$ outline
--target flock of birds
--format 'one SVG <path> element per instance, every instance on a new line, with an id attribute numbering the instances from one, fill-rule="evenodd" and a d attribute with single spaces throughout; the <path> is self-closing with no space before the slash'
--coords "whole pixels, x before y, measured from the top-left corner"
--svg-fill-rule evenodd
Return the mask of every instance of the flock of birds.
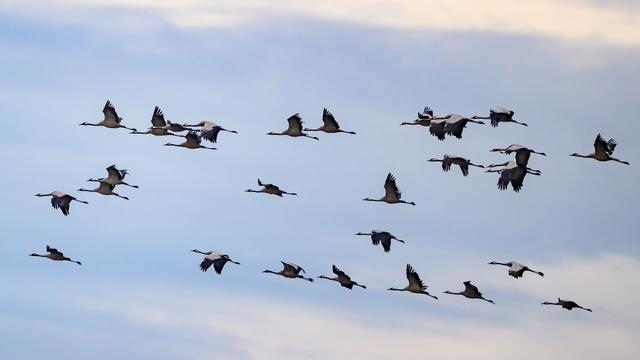
<path id="1" fill-rule="evenodd" d="M 196 124 L 178 124 L 165 120 L 162 110 L 156 106 L 151 119 L 151 126 L 144 132 L 124 126 L 113 105 L 108 100 L 103 109 L 104 118 L 101 122 L 79 124 L 85 126 L 96 126 L 114 129 L 121 128 L 130 130 L 132 134 L 182 137 L 186 140 L 180 144 L 168 143 L 163 145 L 196 149 L 217 149 L 202 145 L 203 140 L 216 144 L 221 131 L 238 134 L 206 120 Z M 484 165 L 476 164 L 463 157 L 447 154 L 441 159 L 432 158 L 427 161 L 441 163 L 443 171 L 449 171 L 452 165 L 459 166 L 463 176 L 468 176 L 470 167 L 488 168 L 487 172 L 500 174 L 497 185 L 500 190 L 506 190 L 510 184 L 515 192 L 522 190 L 524 178 L 528 174 L 540 176 L 542 171 L 527 167 L 531 154 L 546 156 L 546 154 L 517 144 L 512 144 L 503 148 L 495 148 L 490 151 L 509 155 L 514 153 L 515 159 L 499 164 Z M 404 122 L 400 125 L 415 125 L 429 128 L 429 133 L 441 140 L 451 135 L 461 140 L 467 123 L 484 124 L 483 120 L 490 120 L 491 126 L 496 127 L 501 123 L 512 123 L 529 126 L 514 119 L 514 111 L 503 108 L 490 109 L 489 116 L 466 117 L 455 114 L 436 116 L 430 108 L 426 107 L 413 122 Z M 305 132 L 315 132 L 356 134 L 355 132 L 342 130 L 332 113 L 325 108 L 322 117 L 323 125 L 315 129 L 303 128 L 302 118 L 297 113 L 288 118 L 288 127 L 284 131 L 266 133 L 275 136 L 303 137 L 318 140 L 320 139 Z M 86 181 L 99 183 L 96 188 L 78 190 L 129 199 L 113 191 L 118 185 L 139 188 L 124 181 L 128 172 L 113 165 L 107 168 L 107 178 L 91 178 Z M 601 161 L 612 161 L 629 165 L 629 162 L 618 159 L 612 156 L 617 144 L 613 138 L 607 141 L 598 133 L 594 145 L 594 151 L 588 155 L 570 154 L 575 157 L 589 158 Z M 202 251 L 195 249 L 190 251 L 204 256 L 199 268 L 205 273 L 212 265 L 216 274 L 221 274 L 226 263 L 241 264 L 228 256 L 215 251 Z M 389 172 L 384 183 L 385 194 L 380 198 L 364 198 L 363 201 L 383 202 L 390 204 L 407 204 L 415 206 L 415 202 L 403 200 L 394 176 Z M 390 291 L 405 291 L 439 299 L 427 291 L 427 286 L 411 265 L 407 263 L 406 270 L 407 286 L 400 288 L 389 288 Z M 60 209 L 64 216 L 69 215 L 71 202 L 89 203 L 73 196 L 59 191 L 48 193 L 37 193 L 37 197 L 51 197 L 51 203 L 54 209 Z M 305 277 L 306 271 L 299 265 L 289 262 L 281 262 L 283 267 L 281 271 L 264 270 L 263 273 L 275 274 L 290 279 L 300 279 L 313 282 L 313 278 Z M 405 243 L 387 231 L 373 230 L 369 233 L 359 232 L 355 235 L 369 236 L 374 246 L 381 245 L 386 253 L 390 251 L 392 240 Z M 360 284 L 333 264 L 332 271 L 335 276 L 322 275 L 317 278 L 338 282 L 344 288 L 351 289 L 355 286 L 366 289 L 365 285 Z M 490 265 L 508 266 L 508 275 L 520 279 L 527 271 L 543 277 L 543 273 L 515 261 L 503 262 L 491 261 Z M 479 299 L 495 304 L 493 300 L 487 299 L 471 281 L 464 281 L 464 290 L 457 292 L 447 291 L 443 293 L 463 296 L 470 299 Z M 246 192 L 263 193 L 282 197 L 286 195 L 294 196 L 298 194 L 280 189 L 277 185 L 265 183 L 258 179 L 259 189 L 247 189 Z M 65 256 L 58 250 L 47 245 L 45 254 L 31 254 L 31 256 L 43 257 L 52 260 L 82 263 Z M 575 302 L 558 298 L 556 302 L 544 301 L 542 305 L 557 305 L 568 310 L 576 308 L 592 312 L 589 308 L 582 307 Z"/>

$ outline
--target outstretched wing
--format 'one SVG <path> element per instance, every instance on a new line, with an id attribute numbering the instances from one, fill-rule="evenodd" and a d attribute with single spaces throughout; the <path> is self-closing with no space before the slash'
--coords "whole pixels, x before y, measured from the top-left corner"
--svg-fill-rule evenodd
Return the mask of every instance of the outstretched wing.
<path id="1" fill-rule="evenodd" d="M 116 179 L 122 180 L 124 176 L 122 174 L 115 166 L 116 165 L 111 165 L 106 169 L 108 173 L 108 177 Z"/>
<path id="2" fill-rule="evenodd" d="M 200 269 L 204 272 L 206 272 L 214 262 L 213 260 L 206 257 L 205 257 L 201 263 L 200 264 Z"/>
<path id="3" fill-rule="evenodd" d="M 157 106 L 156 106 L 151 120 L 153 128 L 154 127 L 163 127 L 167 125 L 166 121 L 165 121 L 163 113 L 161 109 Z"/>
<path id="4" fill-rule="evenodd" d="M 332 269 L 333 273 L 339 277 L 342 278 L 349 279 L 351 278 L 347 275 L 341 270 L 334 265 L 333 264 Z"/>
<path id="5" fill-rule="evenodd" d="M 302 131 L 302 126 L 303 122 L 298 112 L 287 119 L 289 126 L 289 130 L 295 133 L 303 132 Z"/>
<path id="6" fill-rule="evenodd" d="M 59 251 L 55 248 L 53 248 L 47 245 L 46 247 L 46 251 L 51 254 L 54 255 L 64 256 L 63 255 L 63 253 Z"/>
<path id="7" fill-rule="evenodd" d="M 69 213 L 70 206 L 70 202 L 75 198 L 69 195 L 65 195 L 63 196 L 55 197 L 57 196 L 52 197 L 51 202 L 52 206 L 55 210 L 59 208 L 62 212 L 66 217 Z"/>
<path id="8" fill-rule="evenodd" d="M 192 146 L 199 145 L 200 145 L 201 139 L 200 141 L 200 136 L 197 131 L 191 130 L 185 136 L 185 137 L 187 144 Z"/>
<path id="9" fill-rule="evenodd" d="M 111 102 L 108 99 L 103 109 L 104 119 L 106 121 L 114 121 L 119 124 L 121 120 L 118 116 L 116 111 L 114 107 Z"/>
<path id="10" fill-rule="evenodd" d="M 217 137 L 222 128 L 221 127 L 216 125 L 211 128 L 212 129 L 202 130 L 201 134 L 202 138 L 203 138 L 213 143 L 217 143 Z"/>
<path id="11" fill-rule="evenodd" d="M 407 264 L 406 271 L 406 275 L 409 282 L 410 286 L 414 287 L 418 287 L 422 289 L 426 288 L 423 283 L 419 276 L 415 271 L 410 264 Z"/>
<path id="12" fill-rule="evenodd" d="M 213 260 L 214 270 L 217 272 L 215 273 L 221 274 L 222 271 L 225 264 L 227 263 L 228 259 L 227 257 L 223 256 L 220 257 L 220 258 Z"/>
<path id="13" fill-rule="evenodd" d="M 479 295 L 481 295 L 481 294 L 476 286 L 472 284 L 468 281 L 466 281 L 465 283 L 464 281 L 465 291 L 465 292 L 476 293 Z"/>
<path id="14" fill-rule="evenodd" d="M 339 129 L 339 126 L 333 115 L 330 111 L 325 108 L 323 110 L 323 116 L 322 121 L 324 122 L 325 126 L 330 127 L 337 129 Z"/>
<path id="15" fill-rule="evenodd" d="M 282 261 L 281 262 L 284 267 L 284 271 L 287 272 L 291 272 L 297 274 L 301 271 L 304 273 L 305 272 L 303 268 L 295 264 L 291 263 L 286 263 Z"/>
<path id="16" fill-rule="evenodd" d="M 389 173 L 385 181 L 384 188 L 385 188 L 385 192 L 387 197 L 401 199 L 401 192 L 397 186 L 395 177 L 390 173 Z"/>

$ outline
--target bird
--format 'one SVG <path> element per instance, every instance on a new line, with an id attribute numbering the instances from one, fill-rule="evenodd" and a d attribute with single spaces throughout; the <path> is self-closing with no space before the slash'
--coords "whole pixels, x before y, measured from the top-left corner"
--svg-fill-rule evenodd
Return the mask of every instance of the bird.
<path id="1" fill-rule="evenodd" d="M 95 192 L 104 195 L 110 195 L 118 197 L 126 200 L 130 200 L 129 199 L 128 197 L 122 196 L 112 191 L 115 187 L 115 185 L 110 184 L 104 181 L 99 181 L 99 185 L 97 188 L 93 189 L 83 189 L 85 188 L 78 189 L 78 191 L 91 192 Z"/>
<path id="2" fill-rule="evenodd" d="M 213 143 L 217 143 L 217 137 L 220 132 L 223 131 L 232 133 L 237 134 L 237 131 L 233 130 L 228 130 L 220 126 L 208 121 L 201 121 L 200 123 L 192 125 L 186 125 L 188 124 L 182 125 L 190 128 L 197 127 L 201 127 L 200 131 L 200 136 L 204 139 L 209 141 Z"/>
<path id="3" fill-rule="evenodd" d="M 386 178 L 384 186 L 385 190 L 385 194 L 382 198 L 378 199 L 364 198 L 363 201 L 368 201 L 385 202 L 389 204 L 394 204 L 401 203 L 405 204 L 416 205 L 415 202 L 408 202 L 401 199 L 401 192 L 397 186 L 395 177 L 390 173 L 389 173 Z"/>
<path id="4" fill-rule="evenodd" d="M 484 298 L 482 294 L 475 285 L 474 285 L 470 283 L 472 282 L 468 281 L 463 282 L 465 288 L 464 290 L 460 292 L 455 292 L 447 291 L 443 292 L 447 294 L 457 295 L 461 295 L 471 299 L 481 299 L 490 303 L 495 304 L 495 302 L 491 300 Z"/>
<path id="5" fill-rule="evenodd" d="M 422 112 L 418 112 L 418 118 L 412 122 L 403 122 L 399 125 L 411 125 L 430 126 L 431 120 L 433 117 L 433 110 L 429 107 L 425 107 L 423 111 Z"/>
<path id="6" fill-rule="evenodd" d="M 441 162 L 443 171 L 448 172 L 453 164 L 455 164 L 459 166 L 462 172 L 463 176 L 467 176 L 469 173 L 469 166 L 473 166 L 481 168 L 485 168 L 485 166 L 481 165 L 474 164 L 469 160 L 459 156 L 449 154 L 445 154 L 443 159 L 432 158 L 427 161 L 432 162 Z"/>
<path id="7" fill-rule="evenodd" d="M 109 128 L 122 128 L 127 129 L 132 131 L 136 131 L 136 129 L 127 127 L 121 124 L 122 118 L 119 117 L 114 107 L 108 99 L 103 109 L 104 116 L 103 120 L 97 123 L 92 123 L 84 122 L 78 125 L 87 126 L 101 126 Z"/>
<path id="8" fill-rule="evenodd" d="M 41 254 L 33 253 L 29 255 L 31 256 L 42 257 L 48 258 L 55 261 L 67 261 L 75 263 L 82 266 L 81 262 L 73 260 L 69 258 L 64 256 L 64 254 L 56 249 L 51 247 L 47 245 L 45 250 L 49 253 L 47 254 Z"/>
<path id="9" fill-rule="evenodd" d="M 526 175 L 530 174 L 538 176 L 542 174 L 539 170 L 535 170 L 525 167 L 518 166 L 515 161 L 509 161 L 502 164 L 494 164 L 486 166 L 488 167 L 494 167 L 505 166 L 501 169 L 494 170 L 494 169 L 487 170 L 486 172 L 495 172 L 500 173 L 500 177 L 498 181 L 497 185 L 500 190 L 506 190 L 510 182 L 515 192 L 519 192 L 523 185 L 523 181 Z"/>
<path id="10" fill-rule="evenodd" d="M 45 197 L 52 196 L 51 202 L 53 209 L 60 209 L 64 216 L 68 216 L 70 208 L 70 202 L 75 201 L 86 204 L 90 204 L 88 202 L 76 199 L 75 197 L 59 191 L 53 191 L 53 192 L 46 194 L 39 193 L 34 196 L 41 197 Z"/>
<path id="11" fill-rule="evenodd" d="M 357 134 L 352 131 L 346 131 L 342 130 L 332 114 L 328 109 L 324 108 L 322 118 L 323 124 L 320 128 L 314 129 L 304 128 L 303 131 L 322 131 L 328 133 L 338 133 Z"/>
<path id="12" fill-rule="evenodd" d="M 266 184 L 262 183 L 260 179 L 258 179 L 258 185 L 264 187 L 260 190 L 248 189 L 244 191 L 246 192 L 259 193 L 264 193 L 274 195 L 281 197 L 284 195 L 297 195 L 297 193 L 292 193 L 281 190 L 278 186 L 271 184 Z"/>
<path id="13" fill-rule="evenodd" d="M 571 156 L 585 158 L 591 158 L 600 161 L 613 161 L 629 165 L 631 164 L 627 161 L 624 161 L 611 156 L 613 153 L 618 143 L 612 138 L 607 141 L 599 134 L 598 134 L 594 143 L 594 152 L 588 155 L 582 155 L 575 153 L 571 154 Z"/>
<path id="14" fill-rule="evenodd" d="M 210 251 L 204 252 L 197 249 L 193 249 L 192 252 L 201 254 L 205 255 L 204 259 L 200 264 L 200 269 L 205 272 L 213 265 L 214 269 L 217 274 L 221 274 L 222 271 L 226 263 L 229 262 L 239 265 L 241 264 L 233 260 L 227 255 L 219 253 L 215 251 Z"/>
<path id="15" fill-rule="evenodd" d="M 288 278 L 300 278 L 308 281 L 313 283 L 313 278 L 307 278 L 299 274 L 301 273 L 299 272 L 306 273 L 304 269 L 298 265 L 292 263 L 288 263 L 281 261 L 283 265 L 283 270 L 279 271 L 280 272 L 275 272 L 271 270 L 264 270 L 263 273 L 269 273 L 279 275 Z"/>
<path id="16" fill-rule="evenodd" d="M 474 116 L 470 119 L 491 119 L 491 127 L 497 127 L 499 123 L 504 122 L 510 122 L 518 124 L 525 126 L 529 126 L 525 123 L 519 122 L 513 119 L 514 112 L 515 111 L 500 107 L 490 109 L 490 113 L 488 117 Z"/>
<path id="17" fill-rule="evenodd" d="M 524 272 L 528 271 L 540 275 L 538 276 L 544 277 L 544 273 L 530 269 L 529 267 L 514 261 L 511 261 L 504 263 L 492 261 L 487 264 L 494 265 L 501 265 L 509 267 L 508 272 L 509 275 L 515 278 L 520 278 L 523 276 Z"/>
<path id="18" fill-rule="evenodd" d="M 391 240 L 395 240 L 402 243 L 405 243 L 405 241 L 397 238 L 390 233 L 386 231 L 372 230 L 372 233 L 367 233 L 359 232 L 354 235 L 370 236 L 372 241 L 373 245 L 377 246 L 377 245 L 381 244 L 385 252 L 389 252 L 391 247 Z"/>
<path id="19" fill-rule="evenodd" d="M 410 284 L 404 288 L 389 288 L 386 290 L 395 291 L 407 291 L 418 294 L 423 294 L 433 298 L 437 300 L 438 298 L 436 296 L 432 295 L 426 291 L 427 287 L 420 278 L 416 271 L 412 267 L 410 264 L 407 264 L 406 269 L 406 276 Z"/>
<path id="20" fill-rule="evenodd" d="M 182 136 L 171 132 L 170 131 L 171 125 L 170 127 L 164 119 L 164 115 L 161 109 L 157 106 L 156 106 L 152 115 L 151 122 L 152 126 L 148 128 L 147 132 L 140 132 L 136 130 L 132 131 L 131 134 L 149 134 L 157 136 Z"/>
<path id="21" fill-rule="evenodd" d="M 198 149 L 203 148 L 201 149 L 217 150 L 213 147 L 208 147 L 201 145 L 201 134 L 198 134 L 198 132 L 191 130 L 184 136 L 186 141 L 180 144 L 165 143 L 164 146 L 184 147 L 190 149 Z"/>
<path id="22" fill-rule="evenodd" d="M 332 265 L 332 270 L 336 277 L 329 277 L 321 275 L 317 278 L 320 278 L 335 281 L 339 283 L 343 287 L 347 288 L 351 290 L 354 285 L 362 288 L 366 290 L 366 286 L 359 284 L 353 280 L 341 270 L 334 265 Z"/>
<path id="23" fill-rule="evenodd" d="M 275 132 L 270 132 L 266 135 L 285 135 L 293 137 L 306 137 L 318 140 L 320 139 L 318 138 L 302 132 L 303 126 L 302 128 L 303 122 L 298 112 L 287 119 L 289 125 L 287 129 L 279 133 Z"/>
<path id="24" fill-rule="evenodd" d="M 92 182 L 99 182 L 103 181 L 114 186 L 119 185 L 123 185 L 135 188 L 140 188 L 136 185 L 131 185 L 123 181 L 124 177 L 129 173 L 126 169 L 118 170 L 114 164 L 106 168 L 108 174 L 107 178 L 101 178 L 97 179 L 91 178 L 86 180 Z"/>
<path id="25" fill-rule="evenodd" d="M 444 130 L 447 135 L 454 136 L 459 139 L 463 138 L 462 137 L 462 133 L 468 122 L 479 124 L 484 124 L 484 122 L 480 121 L 473 120 L 456 114 L 451 114 L 445 121 Z"/>
<path id="26" fill-rule="evenodd" d="M 489 151 L 492 152 L 499 152 L 505 154 L 510 154 L 514 152 L 516 153 L 515 158 L 516 162 L 518 166 L 527 167 L 528 163 L 531 153 L 536 154 L 546 156 L 546 154 L 542 152 L 538 152 L 536 151 L 517 144 L 512 144 L 504 148 L 495 148 Z"/>
<path id="27" fill-rule="evenodd" d="M 568 300 L 563 300 L 559 298 L 558 298 L 557 302 L 553 303 L 554 302 L 548 302 L 546 301 L 541 304 L 544 305 L 558 305 L 565 309 L 570 310 L 577 308 L 585 310 L 589 312 L 592 312 L 592 310 L 588 308 L 585 308 L 577 304 L 576 302 Z"/>

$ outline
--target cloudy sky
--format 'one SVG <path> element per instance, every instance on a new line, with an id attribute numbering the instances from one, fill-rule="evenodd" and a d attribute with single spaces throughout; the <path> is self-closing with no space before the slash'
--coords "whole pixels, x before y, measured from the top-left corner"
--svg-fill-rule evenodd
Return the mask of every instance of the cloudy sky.
<path id="1" fill-rule="evenodd" d="M 410 358 L 630 359 L 638 355 L 640 330 L 640 247 L 638 243 L 639 165 L 640 4 L 624 0 L 541 0 L 439 1 L 340 1 L 0 0 L 0 148 L 5 171 L 0 179 L 4 195 L 0 272 L 0 359 L 48 357 L 72 359 L 156 358 L 161 359 L 375 359 Z M 126 125 L 145 130 L 157 104 L 169 120 L 186 124 L 208 119 L 240 133 L 221 134 L 217 152 L 162 147 L 170 138 L 129 135 L 128 131 L 77 126 L 82 122 L 98 122 L 106 99 L 111 99 Z M 548 157 L 532 157 L 530 165 L 543 171 L 543 177 L 528 176 L 520 194 L 496 189 L 497 176 L 473 169 L 465 179 L 455 170 L 447 174 L 426 159 L 453 152 L 483 164 L 507 161 L 508 157 L 487 150 L 516 143 L 545 152 Z M 529 127 L 507 124 L 494 127 L 469 124 L 462 140 L 437 141 L 422 128 L 398 126 L 428 104 L 439 114 L 481 115 L 496 105 L 510 107 Z M 321 141 L 265 136 L 267 132 L 284 130 L 287 116 L 299 112 L 308 126 L 320 126 L 323 106 L 331 109 L 344 129 L 357 131 L 357 135 L 321 135 Z M 260 273 L 265 269 L 280 270 L 280 259 L 301 264 L 310 276 L 329 275 L 334 263 L 369 288 L 350 291 L 322 279 L 311 284 Z M 129 182 L 141 189 L 118 188 L 130 201 L 75 191 L 112 164 L 130 170 Z M 632 166 L 568 157 L 572 152 L 589 153 L 597 132 L 620 142 L 615 154 Z M 194 248 L 226 252 L 243 265 L 229 264 L 222 276 L 198 271 L 200 257 L 188 251 Z M 362 197 L 379 197 L 386 173 L 393 172 L 406 199 L 417 203 L 416 207 L 362 202 Z M 384 289 L 405 286 L 405 265 L 410 262 L 440 300 Z M 32 194 L 55 190 L 71 193 L 91 204 L 73 204 L 68 218 Z M 386 253 L 355 232 L 383 228 L 406 240 Z M 516 280 L 506 276 L 506 268 L 486 265 L 490 260 L 523 262 L 546 273 Z M 256 185 L 257 177 L 301 195 L 284 199 L 242 192 Z M 444 290 L 460 291 L 464 280 L 472 280 L 496 305 L 442 294 Z M 82 266 L 28 257 L 48 244 L 83 262 Z M 595 312 L 568 311 L 539 304 L 559 297 L 573 299 Z"/>

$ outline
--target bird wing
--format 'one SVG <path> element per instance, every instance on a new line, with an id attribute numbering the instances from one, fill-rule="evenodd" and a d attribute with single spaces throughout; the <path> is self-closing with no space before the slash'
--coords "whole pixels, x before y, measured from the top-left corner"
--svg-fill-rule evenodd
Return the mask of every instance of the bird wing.
<path id="1" fill-rule="evenodd" d="M 406 275 L 409 282 L 410 286 L 415 287 L 422 289 L 426 288 L 425 287 L 422 281 L 417 273 L 411 266 L 411 265 L 407 264 L 406 271 Z"/>
<path id="2" fill-rule="evenodd" d="M 513 179 L 514 175 L 514 169 L 510 169 L 504 168 L 500 173 L 500 177 L 497 184 L 499 189 L 502 190 L 506 190 L 509 184 Z"/>
<path id="3" fill-rule="evenodd" d="M 384 232 L 376 232 L 372 231 L 371 236 L 372 241 L 373 245 L 377 245 L 376 246 L 380 244 L 381 240 L 383 240 L 385 237 L 383 233 Z"/>
<path id="4" fill-rule="evenodd" d="M 213 128 L 205 130 L 202 130 L 201 134 L 202 138 L 203 138 L 213 143 L 217 143 L 217 137 L 222 128 L 219 126 L 214 126 Z"/>
<path id="5" fill-rule="evenodd" d="M 325 108 L 323 110 L 323 116 L 322 120 L 324 124 L 328 127 L 332 127 L 336 129 L 340 129 L 339 125 L 335 119 L 335 118 L 331 112 Z"/>
<path id="6" fill-rule="evenodd" d="M 519 148 L 521 149 L 516 150 L 516 155 L 515 157 L 517 165 L 524 167 L 526 167 L 530 158 L 531 152 L 531 150 L 523 147 Z"/>
<path id="7" fill-rule="evenodd" d="M 163 127 L 167 125 L 162 111 L 157 105 L 154 110 L 153 115 L 151 121 L 153 127 Z"/>
<path id="8" fill-rule="evenodd" d="M 109 120 L 114 121 L 119 124 L 121 120 L 118 116 L 116 111 L 114 107 L 111 102 L 108 99 L 103 109 L 104 119 L 105 120 Z"/>
<path id="9" fill-rule="evenodd" d="M 397 186 L 395 177 L 390 173 L 389 173 L 385 181 L 384 187 L 385 189 L 386 196 L 390 198 L 394 198 L 401 199 L 401 192 Z"/>
<path id="10" fill-rule="evenodd" d="M 295 132 L 302 132 L 302 126 L 303 122 L 298 112 L 287 119 L 287 120 L 289 124 L 289 130 Z"/>
<path id="11" fill-rule="evenodd" d="M 228 259 L 224 256 L 217 259 L 213 260 L 214 270 L 217 272 L 215 273 L 221 274 L 222 270 Z"/>
<path id="12" fill-rule="evenodd" d="M 206 272 L 213 263 L 214 265 L 214 260 L 211 259 L 207 257 L 206 256 L 200 264 L 200 269 L 204 272 Z"/>
<path id="13" fill-rule="evenodd" d="M 343 278 L 347 280 L 350 280 L 350 277 L 347 275 L 341 270 L 334 265 L 333 264 L 332 269 L 333 273 L 339 277 L 339 278 Z"/>
<path id="14" fill-rule="evenodd" d="M 304 272 L 305 272 L 301 267 L 297 265 L 292 263 L 288 263 L 281 261 L 284 267 L 284 271 L 287 272 L 291 272 L 297 274 L 301 271 Z"/>
<path id="15" fill-rule="evenodd" d="M 63 255 L 63 253 L 59 251 L 55 248 L 53 248 L 47 245 L 46 247 L 46 251 L 51 254 L 54 255 L 58 255 L 62 257 Z"/>
<path id="16" fill-rule="evenodd" d="M 53 196 L 51 200 L 52 207 L 55 209 L 60 209 L 66 217 L 69 213 L 70 203 L 72 199 L 75 199 L 71 196 L 66 194 L 62 196 Z"/>
<path id="17" fill-rule="evenodd" d="M 445 120 L 432 120 L 429 127 L 429 131 L 431 135 L 435 136 L 440 140 L 444 140 L 445 138 Z"/>
<path id="18" fill-rule="evenodd" d="M 598 134 L 595 140 L 594 145 L 595 153 L 603 153 L 610 154 L 610 151 L 607 142 L 602 138 L 601 134 Z"/>
<path id="19" fill-rule="evenodd" d="M 449 171 L 453 162 L 453 160 L 452 156 L 446 155 L 443 157 L 442 166 L 443 171 Z"/>
<path id="20" fill-rule="evenodd" d="M 122 180 L 124 176 L 123 175 L 115 166 L 116 165 L 111 165 L 106 169 L 108 174 L 108 177 L 111 178 L 115 179 Z"/>
<path id="21" fill-rule="evenodd" d="M 199 135 L 198 132 L 191 130 L 185 136 L 186 141 L 188 145 L 200 145 L 201 140 Z"/>
<path id="22" fill-rule="evenodd" d="M 464 282 L 465 290 L 465 292 L 477 293 L 478 295 L 482 295 L 481 294 L 476 286 L 467 281 L 468 282 Z"/>
<path id="23" fill-rule="evenodd" d="M 380 243 L 382 246 L 385 252 L 389 252 L 390 251 L 391 243 L 391 238 L 389 237 L 383 237 L 380 241 Z"/>

